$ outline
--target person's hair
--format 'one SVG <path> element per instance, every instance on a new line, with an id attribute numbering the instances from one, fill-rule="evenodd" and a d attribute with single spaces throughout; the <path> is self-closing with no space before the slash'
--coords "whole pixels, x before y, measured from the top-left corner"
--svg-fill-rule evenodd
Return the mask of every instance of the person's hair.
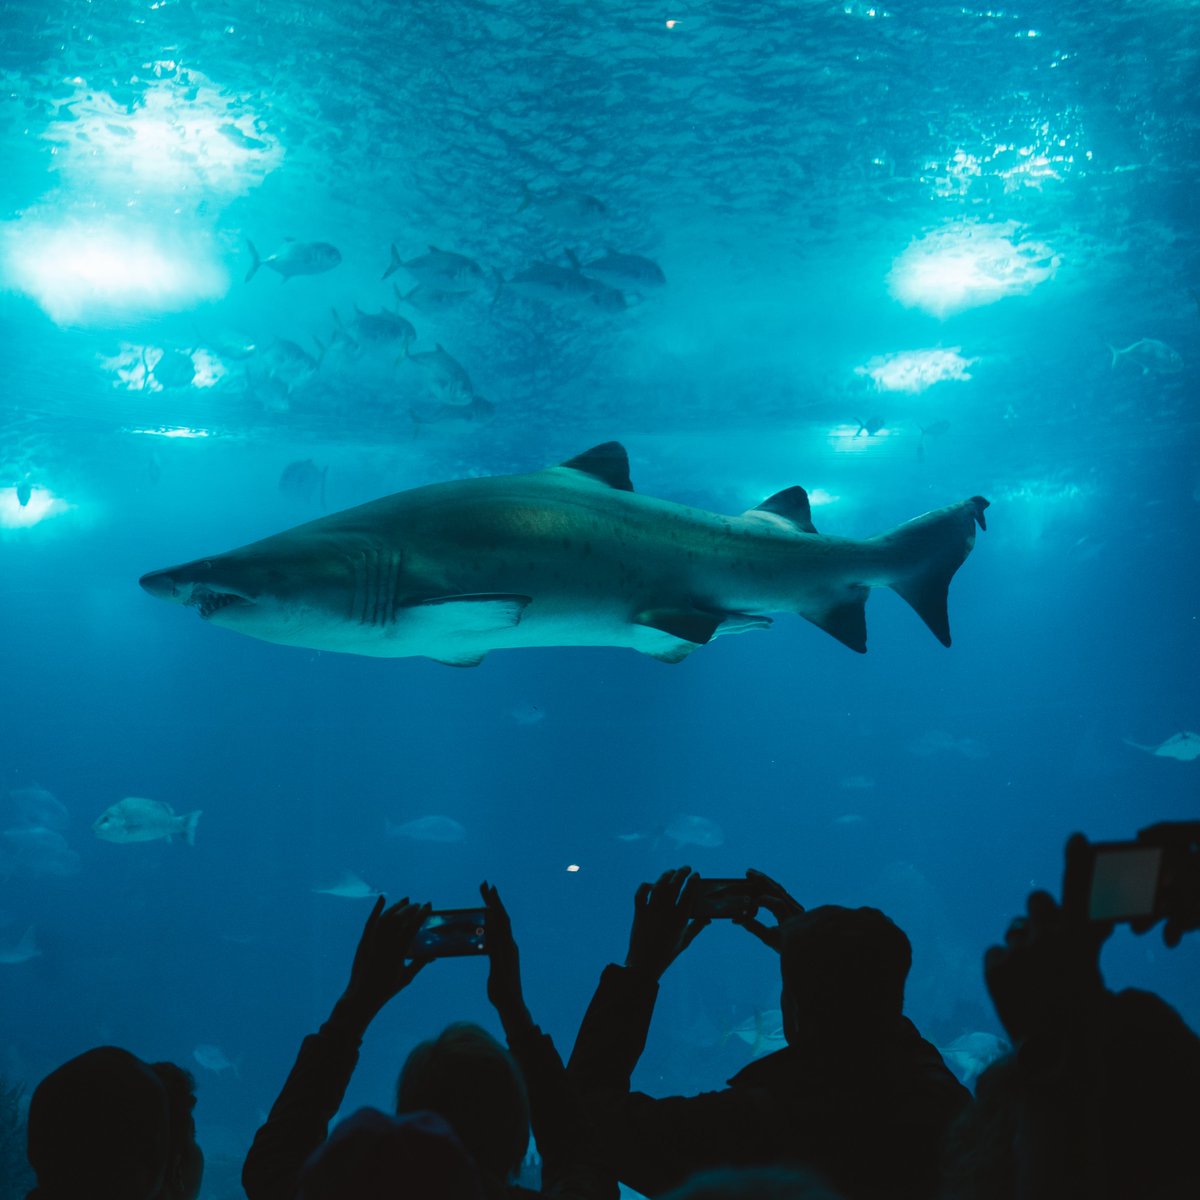
<path id="1" fill-rule="evenodd" d="M 706 1171 L 692 1177 L 678 1188 L 663 1196 L 660 1200 L 839 1200 L 841 1196 L 810 1171 L 778 1167 L 726 1168 Z"/>
<path id="2" fill-rule="evenodd" d="M 781 970 L 784 982 L 805 1018 L 830 1025 L 864 1027 L 885 1025 L 902 1014 L 905 981 L 911 966 L 911 945 L 905 933 L 878 909 L 867 907 L 853 909 L 829 905 L 808 910 L 786 921 L 781 928 Z"/>
<path id="3" fill-rule="evenodd" d="M 529 1144 L 529 1106 L 524 1080 L 512 1055 L 480 1026 L 467 1022 L 451 1023 L 436 1039 L 424 1041 L 413 1049 L 400 1072 L 396 1094 L 396 1113 L 401 1114 L 427 1109 L 442 1116 L 449 1123 L 486 1177 L 508 1180 L 518 1169 Z"/>
<path id="4" fill-rule="evenodd" d="M 27 1153 L 37 1178 L 39 1200 L 148 1200 L 159 1193 L 166 1165 L 169 1139 L 168 1105 L 164 1085 L 151 1069 L 129 1052 L 115 1047 L 99 1047 L 74 1058 L 46 1076 L 32 1094 L 28 1116 Z"/>
<path id="5" fill-rule="evenodd" d="M 163 1196 L 172 1198 L 179 1196 L 191 1197 L 197 1194 L 203 1169 L 203 1160 L 196 1143 L 193 1111 L 196 1103 L 196 1082 L 192 1073 L 172 1062 L 163 1061 L 150 1064 L 150 1068 L 158 1077 L 166 1089 L 169 1117 L 169 1138 L 167 1176 Z"/>

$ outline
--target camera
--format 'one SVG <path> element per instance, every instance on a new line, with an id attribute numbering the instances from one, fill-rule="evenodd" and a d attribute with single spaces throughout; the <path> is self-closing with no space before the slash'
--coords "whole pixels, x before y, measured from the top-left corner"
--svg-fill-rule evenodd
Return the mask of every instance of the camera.
<path id="1" fill-rule="evenodd" d="M 718 919 L 750 918 L 758 911 L 761 893 L 757 885 L 751 880 L 744 878 L 718 878 L 710 879 L 698 878 L 693 882 L 690 915 L 695 918 Z"/>
<path id="2" fill-rule="evenodd" d="M 1063 882 L 1063 907 L 1067 912 L 1095 921 L 1151 924 L 1162 918 L 1188 928 L 1197 924 L 1197 904 L 1200 899 L 1200 822 L 1163 823 L 1141 830 L 1136 839 L 1128 841 L 1074 843 L 1069 848 Z"/>
<path id="3" fill-rule="evenodd" d="M 407 951 L 407 958 L 434 958 L 486 954 L 487 909 L 481 907 L 431 911 L 412 940 Z"/>

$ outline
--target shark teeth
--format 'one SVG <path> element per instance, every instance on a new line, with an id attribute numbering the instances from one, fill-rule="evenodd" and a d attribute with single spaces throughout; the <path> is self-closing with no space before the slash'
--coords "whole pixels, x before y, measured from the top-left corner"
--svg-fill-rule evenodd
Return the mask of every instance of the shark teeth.
<path id="1" fill-rule="evenodd" d="M 245 598 L 235 593 L 223 592 L 215 592 L 205 588 L 199 588 L 194 590 L 189 604 L 198 608 L 200 617 L 206 620 L 219 610 L 234 604 L 244 604 L 248 602 Z"/>

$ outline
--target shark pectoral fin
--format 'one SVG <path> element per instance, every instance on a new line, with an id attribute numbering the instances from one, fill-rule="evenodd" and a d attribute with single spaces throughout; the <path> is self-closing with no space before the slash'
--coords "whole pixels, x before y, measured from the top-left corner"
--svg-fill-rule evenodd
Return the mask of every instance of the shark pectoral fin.
<path id="1" fill-rule="evenodd" d="M 423 600 L 407 606 L 406 618 L 419 620 L 423 627 L 428 623 L 430 631 L 448 634 L 484 634 L 512 628 L 519 624 L 524 610 L 532 600 L 527 595 L 482 593 L 443 596 Z M 454 659 L 440 659 L 459 665 L 474 665 L 474 662 L 463 664 Z"/>
<path id="2" fill-rule="evenodd" d="M 848 598 L 842 602 L 820 612 L 801 611 L 800 615 L 828 633 L 856 652 L 865 653 L 867 648 L 867 636 L 865 616 L 865 603 L 870 589 L 861 585 L 850 585 Z"/>

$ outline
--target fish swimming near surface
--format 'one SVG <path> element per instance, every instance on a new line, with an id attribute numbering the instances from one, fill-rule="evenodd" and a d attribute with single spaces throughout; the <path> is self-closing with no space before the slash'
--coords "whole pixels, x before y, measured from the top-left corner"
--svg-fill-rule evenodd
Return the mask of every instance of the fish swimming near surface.
<path id="1" fill-rule="evenodd" d="M 582 265 L 582 271 L 615 289 L 634 291 L 665 287 L 666 279 L 661 267 L 651 259 L 635 254 L 620 253 L 610 248 L 605 254 Z"/>
<path id="2" fill-rule="evenodd" d="M 328 466 L 320 469 L 313 459 L 292 461 L 282 471 L 278 485 L 280 491 L 291 498 L 304 503 L 311 503 L 319 496 L 321 506 L 325 507 L 325 495 Z"/>
<path id="3" fill-rule="evenodd" d="M 427 253 L 406 261 L 402 259 L 394 243 L 390 248 L 391 252 L 390 262 L 382 277 L 385 281 L 398 270 L 403 269 L 417 280 L 418 285 L 443 293 L 467 294 L 476 290 L 485 281 L 485 273 L 478 263 L 465 255 L 443 250 L 430 244 Z"/>
<path id="4" fill-rule="evenodd" d="M 372 887 L 356 874 L 345 870 L 336 882 L 327 886 L 312 889 L 315 894 L 329 895 L 340 898 L 355 899 L 370 898 L 380 895 L 379 890 Z"/>
<path id="5" fill-rule="evenodd" d="M 578 260 L 571 251 L 566 251 L 571 266 L 566 267 L 544 262 L 536 262 L 499 285 L 496 292 L 497 299 L 502 289 L 507 289 L 540 303 L 590 312 L 616 312 L 626 309 L 626 300 L 621 292 L 598 279 L 591 278 L 584 273 Z"/>
<path id="6" fill-rule="evenodd" d="M 1172 758 L 1182 761 L 1190 761 L 1200 758 L 1200 734 L 1190 731 L 1183 731 L 1172 735 L 1157 746 L 1140 744 L 1129 739 L 1124 739 L 1126 744 L 1145 751 L 1156 756 Z"/>
<path id="7" fill-rule="evenodd" d="M 15 491 L 17 500 L 20 507 L 27 507 L 32 495 L 32 485 L 27 481 L 21 481 L 16 486 Z"/>
<path id="8" fill-rule="evenodd" d="M 320 274 L 333 269 L 341 263 L 342 257 L 337 247 L 325 242 L 303 242 L 286 238 L 280 249 L 266 258 L 261 257 L 254 244 L 247 237 L 246 242 L 252 257 L 252 263 L 245 277 L 245 283 L 250 282 L 261 267 L 267 267 L 281 276 L 284 282 L 295 276 Z"/>
<path id="9" fill-rule="evenodd" d="M 419 371 L 424 378 L 427 388 L 436 395 L 447 397 L 461 397 L 463 403 L 475 393 L 468 371 L 438 342 L 434 351 L 411 353 L 406 350 L 400 360 Z"/>
<path id="10" fill-rule="evenodd" d="M 181 835 L 187 845 L 194 845 L 197 824 L 202 812 L 198 810 L 185 814 L 177 815 L 168 803 L 139 797 L 126 797 L 103 812 L 92 825 L 96 838 L 116 843 L 130 843 L 163 840 L 170 842 L 174 836 Z"/>
<path id="11" fill-rule="evenodd" d="M 466 839 L 466 830 L 460 822 L 449 817 L 438 815 L 429 815 L 398 824 L 385 820 L 385 830 L 388 836 L 401 837 L 421 841 L 444 843 L 456 843 Z"/>
<path id="12" fill-rule="evenodd" d="M 553 223 L 569 229 L 583 229 L 591 226 L 608 215 L 607 206 L 599 199 L 589 194 L 566 188 L 553 188 L 535 192 L 522 182 L 522 201 L 517 212 L 532 210 Z"/>
<path id="13" fill-rule="evenodd" d="M 1156 339 L 1142 339 L 1121 350 L 1109 344 L 1111 366 L 1114 370 L 1120 361 L 1125 360 L 1139 368 L 1143 375 L 1154 374 L 1166 375 L 1177 374 L 1183 371 L 1185 365 L 1182 357 L 1174 348 L 1163 342 Z"/>
<path id="14" fill-rule="evenodd" d="M 25 931 L 21 938 L 13 945 L 0 947 L 0 965 L 19 965 L 40 956 L 42 952 L 36 943 L 34 928 L 31 924 Z"/>
<path id="15" fill-rule="evenodd" d="M 787 1044 L 782 1011 L 777 1009 L 762 1011 L 756 1010 L 753 1016 L 731 1029 L 728 1036 L 736 1037 L 750 1046 L 752 1055 L 756 1059 L 764 1055 L 784 1048 Z"/>
<path id="16" fill-rule="evenodd" d="M 768 628 L 772 611 L 796 612 L 858 653 L 866 650 L 865 603 L 872 587 L 889 587 L 907 601 L 941 642 L 949 646 L 948 583 L 971 551 L 988 502 L 977 496 L 928 513 L 876 537 L 860 540 L 817 534 L 803 488 L 789 487 L 738 516 L 729 517 L 634 493 L 625 448 L 611 441 L 549 469 L 525 475 L 468 479 L 420 487 L 319 519 L 231 551 L 148 573 L 139 582 L 151 596 L 196 609 L 201 620 L 270 642 L 381 657 L 423 656 L 455 666 L 476 666 L 490 650 L 542 646 L 626 646 L 664 662 L 677 663 L 718 636 Z"/>
<path id="17" fill-rule="evenodd" d="M 198 1064 L 210 1071 L 219 1074 L 227 1070 L 231 1071 L 235 1077 L 239 1075 L 239 1069 L 240 1061 L 231 1061 L 223 1049 L 218 1046 L 210 1044 L 198 1044 L 193 1051 L 193 1057 Z"/>
<path id="18" fill-rule="evenodd" d="M 395 311 L 385 308 L 375 313 L 365 312 L 355 304 L 353 318 L 349 323 L 343 322 L 335 307 L 332 311 L 335 323 L 335 339 L 349 344 L 355 349 L 366 347 L 389 347 L 398 346 L 405 352 L 416 338 L 416 331 L 412 323 Z"/>
<path id="19" fill-rule="evenodd" d="M 858 420 L 858 428 L 853 436 L 857 437 L 864 433 L 869 437 L 873 436 L 881 431 L 885 426 L 885 419 L 881 416 L 871 416 L 867 418 Z"/>

